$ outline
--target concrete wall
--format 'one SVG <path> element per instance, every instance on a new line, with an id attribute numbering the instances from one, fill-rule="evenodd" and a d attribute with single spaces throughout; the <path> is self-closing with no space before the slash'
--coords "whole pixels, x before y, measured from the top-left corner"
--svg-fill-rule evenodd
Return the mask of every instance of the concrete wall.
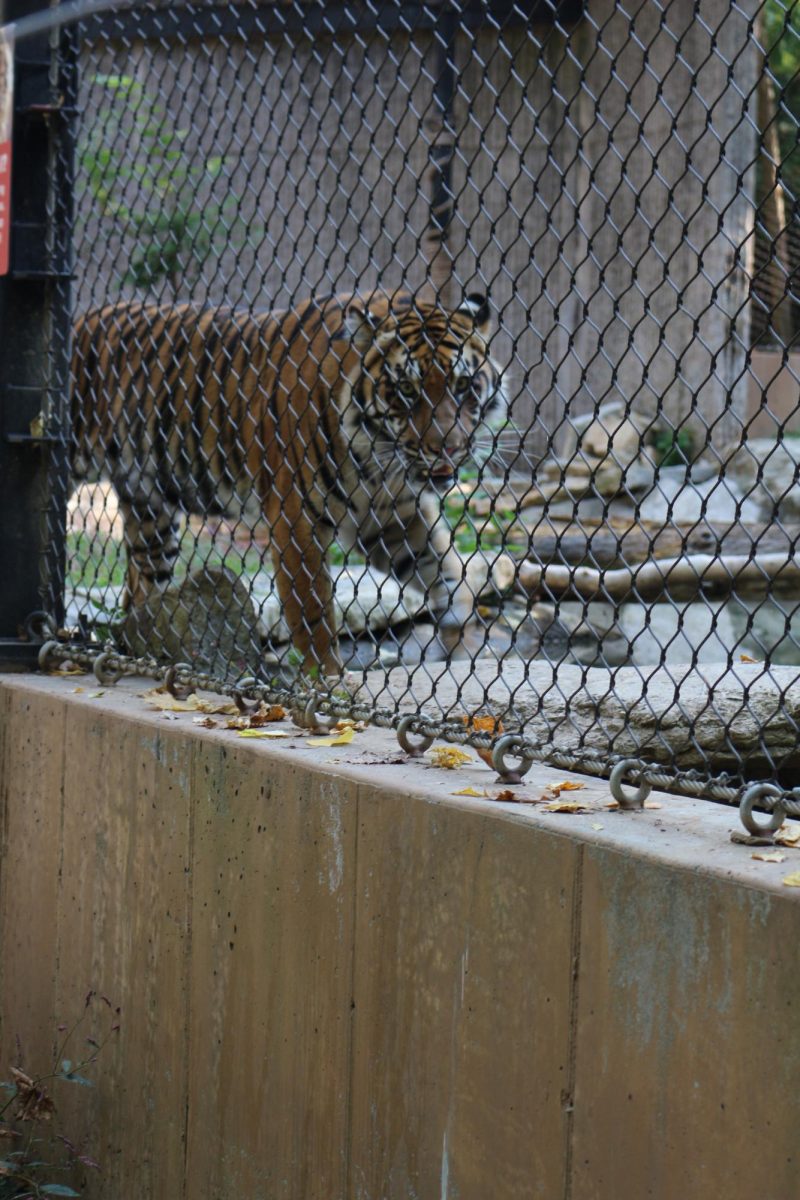
<path id="1" fill-rule="evenodd" d="M 95 985 L 122 1007 L 118 1044 L 103 1053 L 96 1089 L 69 1091 L 62 1122 L 77 1138 L 86 1126 L 104 1171 L 85 1192 L 96 1200 L 410 1200 L 709 1200 L 792 1200 L 797 1194 L 795 1096 L 800 1030 L 795 1013 L 800 906 L 779 878 L 790 869 L 759 863 L 727 839 L 736 815 L 715 806 L 665 797 L 659 810 L 570 816 L 452 796 L 466 782 L 488 785 L 493 777 L 481 763 L 454 774 L 399 761 L 390 736 L 371 732 L 338 752 L 309 749 L 301 732 L 287 749 L 244 742 L 228 731 L 198 729 L 188 713 L 173 721 L 146 709 L 130 683 L 96 696 L 86 680 L 0 679 L 3 838 L 0 889 L 2 1064 L 48 1062 L 57 1022 L 80 1013 L 87 988 Z M 523 790 L 533 795 L 557 775 L 542 768 Z M 604 785 L 593 783 L 581 795 L 595 805 L 608 800 Z"/>

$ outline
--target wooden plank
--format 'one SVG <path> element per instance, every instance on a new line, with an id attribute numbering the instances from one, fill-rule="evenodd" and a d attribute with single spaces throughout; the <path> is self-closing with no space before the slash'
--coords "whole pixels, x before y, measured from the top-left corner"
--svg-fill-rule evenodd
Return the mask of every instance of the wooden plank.
<path id="1" fill-rule="evenodd" d="M 193 881 L 188 1197 L 318 1200 L 344 1197 L 351 1003 L 352 925 L 355 847 L 355 784 L 308 774 L 237 744 L 235 754 L 212 739 L 197 747 L 192 787 L 196 800 Z"/>
<path id="2" fill-rule="evenodd" d="M 63 866 L 57 916 L 59 969 L 58 1012 L 66 1023 L 81 1014 L 87 990 L 94 987 L 121 1008 L 119 1032 L 99 1057 L 94 1091 L 75 1088 L 65 1107 L 71 1130 L 91 1133 L 89 1151 L 101 1162 L 102 1174 L 94 1184 L 101 1197 L 126 1195 L 133 1187 L 138 1200 L 183 1195 L 187 1063 L 185 1026 L 188 946 L 189 765 L 191 745 L 179 731 L 147 729 L 101 710 L 99 698 L 96 711 L 84 705 L 68 708 L 64 781 Z M 92 1033 L 107 1031 L 112 1012 L 100 1002 Z"/>
<path id="3" fill-rule="evenodd" d="M 569 1112 L 568 1093 L 573 879 L 580 851 L 563 840 L 480 812 L 435 805 L 364 787 L 359 796 L 359 859 L 351 1159 L 353 1164 L 347 1196 L 405 1200 L 410 1196 L 491 1197 L 495 1200 L 561 1196 Z"/>

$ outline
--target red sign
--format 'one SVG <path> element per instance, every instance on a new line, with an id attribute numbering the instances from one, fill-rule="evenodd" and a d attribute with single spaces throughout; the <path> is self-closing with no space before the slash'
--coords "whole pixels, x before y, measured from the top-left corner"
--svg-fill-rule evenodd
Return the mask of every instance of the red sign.
<path id="1" fill-rule="evenodd" d="M 9 248 L 11 185 L 11 147 L 13 112 L 13 42 L 0 28 L 0 275 L 8 274 L 9 264 Z"/>

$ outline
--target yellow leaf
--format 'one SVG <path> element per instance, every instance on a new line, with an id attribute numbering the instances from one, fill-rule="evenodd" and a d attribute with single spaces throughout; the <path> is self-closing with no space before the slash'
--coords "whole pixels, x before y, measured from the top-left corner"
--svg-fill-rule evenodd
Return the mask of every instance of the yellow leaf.
<path id="1" fill-rule="evenodd" d="M 771 863 L 779 863 L 785 861 L 787 856 L 777 851 L 771 853 L 757 852 L 752 854 L 751 857 L 755 860 Z"/>
<path id="2" fill-rule="evenodd" d="M 571 781 L 563 781 L 559 783 L 547 785 L 548 790 L 555 795 L 559 795 L 563 791 L 581 790 L 585 787 L 584 783 Z"/>
<path id="3" fill-rule="evenodd" d="M 467 753 L 454 746 L 441 746 L 433 748 L 428 752 L 434 767 L 445 769 L 455 769 L 459 766 L 471 760 L 471 756 Z"/>
<path id="4" fill-rule="evenodd" d="M 643 803 L 643 807 L 647 809 L 661 809 L 663 805 L 659 802 L 645 799 Z"/>
<path id="5" fill-rule="evenodd" d="M 249 729 L 237 730 L 237 736 L 243 738 L 259 739 L 268 738 L 285 738 L 295 736 L 291 731 L 282 729 L 269 730 L 263 729 Z"/>
<path id="6" fill-rule="evenodd" d="M 355 734 L 355 730 L 351 727 L 347 727 L 332 735 L 315 738 L 307 739 L 306 745 L 316 747 L 326 747 L 349 744 L 353 741 Z"/>
<path id="7" fill-rule="evenodd" d="M 89 694 L 89 698 L 97 698 L 102 697 L 105 693 L 104 689 L 99 691 Z"/>
<path id="8" fill-rule="evenodd" d="M 588 811 L 586 807 L 579 802 L 560 801 L 556 801 L 545 806 L 545 811 L 564 813 L 578 813 Z"/>
<path id="9" fill-rule="evenodd" d="M 466 787 L 451 794 L 458 796 L 471 796 L 484 798 L 485 796 L 484 792 L 471 787 Z"/>
<path id="10" fill-rule="evenodd" d="M 742 653 L 740 656 L 740 662 L 747 664 L 753 664 L 761 661 L 746 654 Z"/>
<path id="11" fill-rule="evenodd" d="M 782 882 L 785 886 L 794 887 L 800 887 L 800 871 L 791 874 L 783 878 Z"/>
<path id="12" fill-rule="evenodd" d="M 776 843 L 789 847 L 799 846 L 800 842 L 800 824 L 793 824 L 785 823 L 777 832 L 774 837 Z"/>
<path id="13" fill-rule="evenodd" d="M 72 689 L 74 693 L 82 693 L 86 690 L 82 687 L 78 686 Z"/>

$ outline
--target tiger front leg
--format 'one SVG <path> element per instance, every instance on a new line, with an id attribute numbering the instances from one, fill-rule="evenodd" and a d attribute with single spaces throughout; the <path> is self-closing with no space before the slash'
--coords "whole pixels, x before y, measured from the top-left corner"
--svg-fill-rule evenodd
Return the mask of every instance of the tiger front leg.
<path id="1" fill-rule="evenodd" d="M 126 579 L 121 605 L 126 610 L 145 605 L 166 588 L 171 580 L 179 550 L 180 521 L 176 507 L 165 503 L 157 506 L 150 502 L 146 505 L 120 499 L 120 508 L 124 523 L 124 542 L 127 556 Z"/>
<path id="2" fill-rule="evenodd" d="M 284 510 L 272 525 L 271 546 L 277 588 L 294 647 L 302 656 L 302 671 L 307 677 L 341 675 L 342 665 L 338 650 L 333 601 L 333 587 L 326 557 L 333 533 L 318 523 L 313 525 L 303 514 Z"/>
<path id="3" fill-rule="evenodd" d="M 474 607 L 472 595 L 465 581 L 466 565 L 452 545 L 452 533 L 439 512 L 436 498 L 417 500 L 413 511 L 405 521 L 396 513 L 382 523 L 368 550 L 369 560 L 377 567 L 392 574 L 400 583 L 409 584 L 424 593 L 427 607 L 441 632 L 459 632 L 466 623 Z"/>

